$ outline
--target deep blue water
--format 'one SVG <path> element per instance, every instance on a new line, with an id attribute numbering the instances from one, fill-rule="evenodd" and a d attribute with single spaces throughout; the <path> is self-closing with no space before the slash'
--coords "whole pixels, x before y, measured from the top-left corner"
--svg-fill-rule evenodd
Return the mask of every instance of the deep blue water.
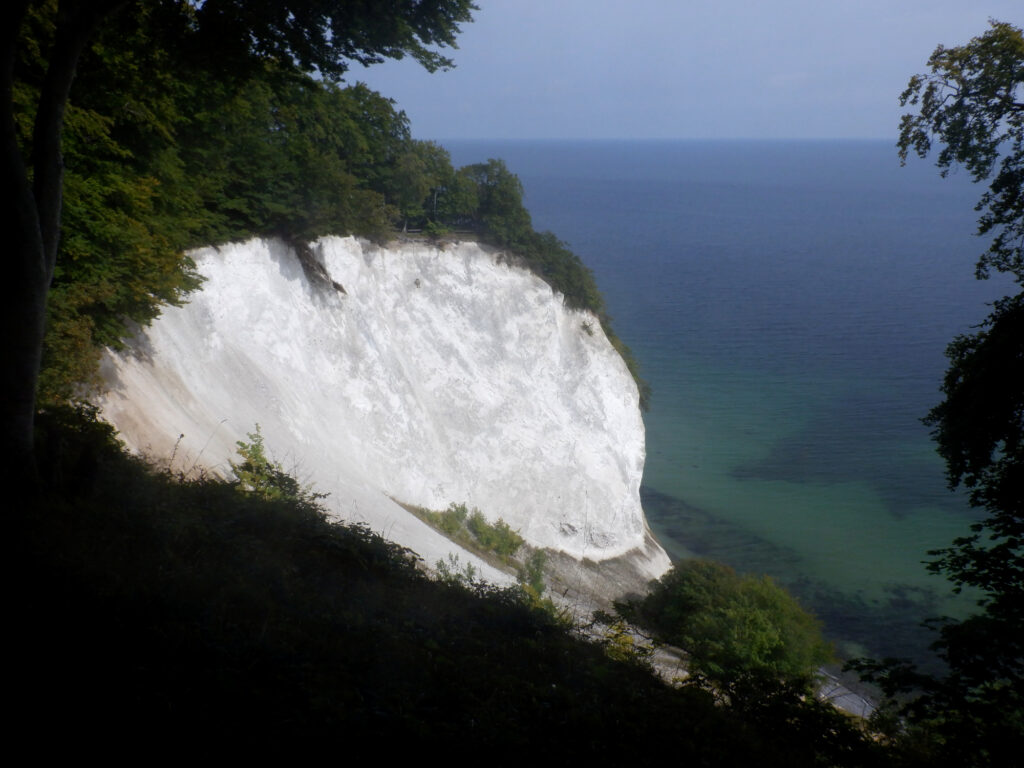
<path id="1" fill-rule="evenodd" d="M 648 414 L 644 506 L 657 536 L 675 558 L 701 554 L 749 571 L 768 573 L 795 591 L 823 620 L 842 653 L 920 655 L 929 639 L 916 626 L 925 617 L 964 608 L 947 600 L 948 584 L 922 567 L 928 549 L 946 545 L 966 531 L 972 516 L 961 498 L 946 490 L 942 465 L 920 420 L 938 400 L 946 343 L 981 320 L 1007 283 L 975 281 L 972 267 L 986 244 L 975 236 L 979 189 L 964 173 L 942 180 L 931 162 L 914 159 L 901 169 L 893 142 L 868 141 L 764 142 L 452 142 L 444 142 L 457 166 L 500 156 L 522 180 L 536 229 L 552 229 L 593 269 L 620 336 L 632 347 L 655 394 Z"/>

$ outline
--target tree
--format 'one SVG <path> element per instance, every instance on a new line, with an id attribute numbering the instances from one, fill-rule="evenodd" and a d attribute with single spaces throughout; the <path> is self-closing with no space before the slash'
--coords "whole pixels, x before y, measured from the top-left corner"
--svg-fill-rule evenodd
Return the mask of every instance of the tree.
<path id="1" fill-rule="evenodd" d="M 319 501 L 329 494 L 314 491 L 311 485 L 303 485 L 291 474 L 286 471 L 279 462 L 268 457 L 259 424 L 256 424 L 254 432 L 248 434 L 249 441 L 236 441 L 237 450 L 242 462 L 228 461 L 237 481 L 237 488 L 244 493 L 249 493 L 267 500 L 285 500 L 308 508 L 323 511 Z"/>
<path id="2" fill-rule="evenodd" d="M 77 65 L 94 32 L 132 4 L 131 0 L 8 0 L 0 11 L 0 172 L 6 204 L 0 219 L 10 243 L 4 268 L 7 293 L 2 302 L 3 416 L 0 421 L 5 451 L 4 471 L 16 482 L 35 475 L 32 454 L 32 427 L 48 294 L 57 257 L 62 209 L 63 168 L 61 146 L 64 117 Z M 155 3 L 167 32 L 178 37 L 182 52 L 191 51 L 214 71 L 251 66 L 266 60 L 304 72 L 317 72 L 327 80 L 338 80 L 353 61 L 366 65 L 388 58 L 413 57 L 430 71 L 452 63 L 434 48 L 454 45 L 460 23 L 471 20 L 472 0 L 400 0 L 390 3 L 356 3 L 322 0 L 161 0 Z M 44 57 L 47 65 L 35 105 L 29 148 L 19 142 L 17 125 L 25 116 L 20 114 L 14 98 L 23 25 L 30 11 L 39 7 L 53 14 L 53 35 Z"/>
<path id="3" fill-rule="evenodd" d="M 236 72 L 210 73 L 175 48 L 171 26 L 149 4 L 127 8 L 98 30 L 79 63 L 66 114 L 63 139 L 64 177 L 62 231 L 47 303 L 47 324 L 37 396 L 38 407 L 89 396 L 101 383 L 99 367 L 103 347 L 119 348 L 134 326 L 149 324 L 165 305 L 180 304 L 197 281 L 184 250 L 257 235 L 281 237 L 297 246 L 322 234 L 339 232 L 378 237 L 389 231 L 398 211 L 384 202 L 384 184 L 404 146 L 411 145 L 406 118 L 390 101 L 362 86 L 342 88 L 270 62 Z M 53 18 L 34 6 L 26 19 L 15 96 L 22 119 L 18 124 L 22 146 L 31 146 L 30 118 L 45 71 L 46 42 L 53 34 Z"/>
<path id="4" fill-rule="evenodd" d="M 147 323 L 158 314 L 162 304 L 180 304 L 184 294 L 199 282 L 182 250 L 196 242 L 189 237 L 209 212 L 200 202 L 172 139 L 185 120 L 178 104 L 188 104 L 182 93 L 190 79 L 181 70 L 168 67 L 169 53 L 156 43 L 146 8 L 135 14 L 123 13 L 101 30 L 79 64 L 66 113 L 63 135 L 64 182 L 60 240 L 47 302 L 47 325 L 36 404 L 46 407 L 72 399 L 97 385 L 101 348 L 118 345 L 128 332 L 126 323 Z M 54 17 L 43 4 L 30 8 L 24 26 L 14 95 L 21 146 L 31 148 L 31 118 L 46 71 L 46 41 L 53 37 Z"/>
<path id="5" fill-rule="evenodd" d="M 448 151 L 434 142 L 413 139 L 407 142 L 406 150 L 397 159 L 390 185 L 392 192 L 390 196 L 398 205 L 403 221 L 403 228 L 406 228 L 410 219 L 418 222 L 438 222 L 439 198 L 445 198 L 450 195 L 453 182 L 456 177 Z"/>
<path id="6" fill-rule="evenodd" d="M 737 574 L 732 568 L 716 562 L 694 559 L 676 564 L 665 576 L 653 583 L 650 593 L 640 602 L 622 606 L 625 615 L 653 632 L 659 639 L 682 648 L 687 654 L 691 680 L 698 685 L 708 685 L 726 694 L 736 704 L 759 697 L 782 686 L 809 693 L 819 667 L 832 659 L 832 648 L 822 638 L 818 621 L 803 609 L 793 597 L 769 578 Z"/>
<path id="7" fill-rule="evenodd" d="M 941 388 L 945 399 L 924 418 L 946 463 L 949 489 L 967 488 L 969 503 L 987 515 L 949 547 L 930 552 L 929 571 L 949 577 L 958 593 L 965 586 L 981 594 L 978 613 L 962 621 L 944 619 L 931 622 L 940 635 L 932 646 L 949 670 L 942 677 L 921 674 L 911 662 L 892 660 L 855 662 L 866 678 L 879 684 L 912 728 L 922 730 L 925 758 L 934 765 L 997 765 L 1010 745 L 1024 742 L 1024 640 L 1019 633 L 1024 617 L 1024 291 L 995 302 L 992 311 L 976 333 L 959 336 L 946 348 L 950 364 Z M 900 101 L 920 109 L 902 118 L 899 147 L 902 160 L 911 148 L 926 156 L 934 140 L 943 144 L 936 161 L 944 177 L 954 163 L 966 166 L 975 181 L 991 180 L 979 203 L 979 234 L 995 234 L 990 247 L 977 263 L 976 276 L 984 279 L 992 269 L 1013 275 L 1019 285 L 1024 283 L 1024 38 L 1020 29 L 993 20 L 989 32 L 956 49 L 939 46 L 930 59 L 931 74 L 913 76 Z"/>
<path id="8" fill-rule="evenodd" d="M 423 204 L 434 184 L 422 154 L 416 147 L 416 142 L 411 142 L 408 150 L 397 158 L 390 181 L 391 193 L 390 198 L 397 206 L 403 222 L 403 231 L 407 231 L 409 220 L 422 218 L 424 214 Z"/>
<path id="9" fill-rule="evenodd" d="M 1019 282 L 1024 282 L 1024 38 L 1020 29 L 1002 22 L 990 21 L 990 30 L 964 46 L 950 48 L 939 45 L 929 60 L 930 73 L 914 75 L 900 98 L 900 103 L 918 108 L 918 112 L 903 115 L 900 126 L 899 153 L 903 163 L 911 149 L 924 158 L 931 152 L 933 139 L 942 144 L 936 162 L 944 178 L 954 164 L 963 164 L 976 182 L 995 176 L 975 209 L 983 212 L 979 222 L 979 234 L 995 234 L 989 249 L 978 261 L 977 276 L 986 277 L 990 268 L 1013 274 Z"/>
<path id="10" fill-rule="evenodd" d="M 488 162 L 464 166 L 458 172 L 476 185 L 478 209 L 473 213 L 476 223 L 485 230 L 486 234 L 498 244 L 506 247 L 516 245 L 532 232 L 532 225 L 529 213 L 522 204 L 523 190 L 522 183 L 516 175 L 510 172 L 502 160 L 491 158 Z"/>

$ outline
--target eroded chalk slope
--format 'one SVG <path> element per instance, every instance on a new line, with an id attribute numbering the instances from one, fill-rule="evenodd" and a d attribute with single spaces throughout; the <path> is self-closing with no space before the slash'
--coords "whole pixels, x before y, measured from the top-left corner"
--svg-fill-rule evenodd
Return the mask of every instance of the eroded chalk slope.
<path id="1" fill-rule="evenodd" d="M 100 406 L 131 448 L 159 457 L 174 456 L 175 469 L 198 465 L 222 472 L 240 440 L 259 423 L 269 448 L 289 469 L 331 495 L 327 503 L 340 517 L 360 519 L 432 561 L 453 547 L 390 500 L 437 508 L 459 501 L 480 508 L 489 519 L 504 518 L 532 544 L 595 561 L 626 556 L 641 577 L 654 577 L 669 567 L 666 555 L 651 539 L 640 507 L 639 488 L 644 463 L 644 435 L 636 385 L 593 316 L 566 308 L 549 286 L 496 251 L 471 242 L 437 246 L 409 242 L 382 248 L 354 238 L 325 238 L 312 247 L 312 256 L 327 273 L 311 281 L 295 253 L 279 242 L 258 240 L 192 253 L 206 282 L 185 307 L 167 309 L 126 354 L 110 356 L 104 367 L 111 388 Z"/>

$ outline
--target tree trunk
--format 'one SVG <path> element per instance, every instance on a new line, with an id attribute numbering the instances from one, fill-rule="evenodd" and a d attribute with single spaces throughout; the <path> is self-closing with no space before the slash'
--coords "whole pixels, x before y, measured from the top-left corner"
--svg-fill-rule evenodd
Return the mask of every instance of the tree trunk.
<path id="1" fill-rule="evenodd" d="M 1 478 L 19 487 L 33 484 L 37 476 L 33 456 L 33 428 L 36 392 L 46 315 L 46 300 L 54 268 L 59 240 L 62 203 L 63 163 L 60 146 L 63 118 L 78 60 L 98 22 L 127 0 L 85 2 L 62 0 L 57 11 L 54 40 L 34 122 L 31 179 L 17 139 L 13 98 L 15 64 L 20 30 L 30 0 L 8 1 L 0 11 L 4 34 L 0 40 L 0 170 L 5 198 L 14 202 L 0 212 L 1 231 L 10 243 L 3 266 L 6 294 L 0 301 L 0 351 L 3 361 L 0 426 L 3 443 Z"/>

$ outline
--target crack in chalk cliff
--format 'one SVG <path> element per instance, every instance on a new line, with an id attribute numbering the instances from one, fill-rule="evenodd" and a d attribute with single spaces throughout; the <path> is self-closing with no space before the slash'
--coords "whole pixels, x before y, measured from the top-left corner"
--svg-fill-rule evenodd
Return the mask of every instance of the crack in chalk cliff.
<path id="1" fill-rule="evenodd" d="M 331 288 L 339 293 L 348 295 L 342 284 L 332 279 L 325 266 L 316 257 L 310 244 L 303 240 L 295 239 L 286 241 L 288 245 L 293 249 L 308 282 L 313 286 L 323 288 Z"/>

